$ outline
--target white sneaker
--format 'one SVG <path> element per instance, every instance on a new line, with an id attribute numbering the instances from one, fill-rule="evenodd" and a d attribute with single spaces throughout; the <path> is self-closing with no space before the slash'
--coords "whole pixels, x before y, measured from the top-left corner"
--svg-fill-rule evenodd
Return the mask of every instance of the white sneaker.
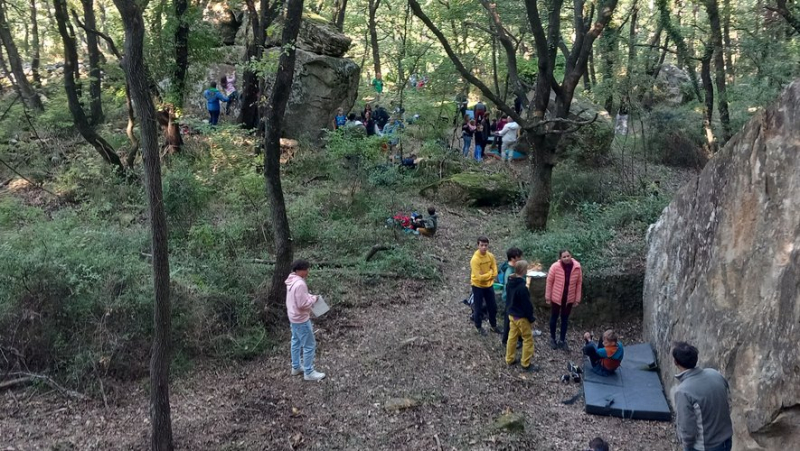
<path id="1" fill-rule="evenodd" d="M 304 375 L 304 380 L 309 381 L 319 381 L 326 377 L 325 373 L 323 373 L 319 372 L 315 370 L 310 373 L 311 374 Z"/>
<path id="2" fill-rule="evenodd" d="M 532 335 L 536 337 L 536 336 L 540 336 L 542 335 L 542 331 L 538 329 L 534 329 L 532 333 Z"/>
<path id="3" fill-rule="evenodd" d="M 301 368 L 296 368 L 298 369 L 292 368 L 291 371 L 291 375 L 294 376 L 300 375 L 304 373 L 303 369 Z"/>

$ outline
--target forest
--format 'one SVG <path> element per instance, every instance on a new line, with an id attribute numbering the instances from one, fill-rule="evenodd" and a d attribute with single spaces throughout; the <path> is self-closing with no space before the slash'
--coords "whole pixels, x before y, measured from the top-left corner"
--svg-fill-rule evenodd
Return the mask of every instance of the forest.
<path id="1" fill-rule="evenodd" d="M 0 0 L 0 403 L 0 443 L 11 449 L 546 449 L 582 449 L 598 433 L 610 435 L 614 450 L 682 450 L 671 424 L 588 419 L 579 408 L 559 403 L 575 391 L 546 375 L 510 376 L 486 362 L 500 362 L 500 344 L 468 335 L 469 260 L 479 235 L 486 235 L 499 264 L 510 246 L 518 246 L 533 269 L 546 270 L 566 247 L 592 278 L 584 286 L 623 300 L 613 312 L 578 318 L 569 338 L 579 342 L 585 328 L 615 327 L 626 341 L 642 341 L 641 298 L 648 230 L 679 190 L 757 113 L 764 110 L 800 72 L 800 8 L 791 0 L 95 0 Z M 285 279 L 298 258 L 310 261 L 309 290 L 324 295 L 332 311 L 315 321 L 319 362 L 330 378 L 316 385 L 290 381 Z M 516 161 L 462 154 L 464 112 L 474 113 L 482 102 L 492 120 L 507 117 L 519 125 Z M 336 124 L 337 109 L 357 114 L 381 106 L 403 127 L 364 136 Z M 409 233 L 401 218 L 432 207 L 440 216 L 434 238 Z M 555 375 L 566 358 L 537 340 L 536 358 Z M 526 416 L 524 432 L 486 426 L 512 410 Z M 217 86 L 224 100 L 215 125 L 207 92 Z M 575 423 L 575 431 L 561 431 L 556 421 Z"/>

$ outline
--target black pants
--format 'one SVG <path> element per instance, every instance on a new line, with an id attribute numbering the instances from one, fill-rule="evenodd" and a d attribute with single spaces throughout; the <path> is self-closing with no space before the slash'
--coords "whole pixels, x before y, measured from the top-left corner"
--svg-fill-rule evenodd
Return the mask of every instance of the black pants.
<path id="1" fill-rule="evenodd" d="M 494 291 L 493 287 L 483 288 L 472 286 L 473 300 L 473 315 L 476 326 L 479 330 L 482 326 L 483 309 L 485 308 L 488 314 L 490 326 L 494 328 L 496 327 L 496 320 L 497 308 Z"/>
<path id="2" fill-rule="evenodd" d="M 564 302 L 562 306 L 555 303 L 551 303 L 550 332 L 551 338 L 555 341 L 556 334 L 557 320 L 560 315 L 561 319 L 561 326 L 560 341 L 565 341 L 566 337 L 569 316 L 572 308 L 572 304 Z"/>
<path id="3" fill-rule="evenodd" d="M 600 355 L 598 353 L 598 347 L 603 348 L 603 343 L 601 342 L 597 345 L 591 342 L 589 342 L 584 346 L 583 350 L 583 354 L 589 357 L 592 367 L 594 367 L 598 365 L 601 359 Z"/>

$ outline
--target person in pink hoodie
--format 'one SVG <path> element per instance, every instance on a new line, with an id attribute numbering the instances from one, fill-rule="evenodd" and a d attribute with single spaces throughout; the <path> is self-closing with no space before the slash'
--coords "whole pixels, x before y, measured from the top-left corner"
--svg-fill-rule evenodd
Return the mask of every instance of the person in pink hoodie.
<path id="1" fill-rule="evenodd" d="M 308 381 L 318 381 L 323 379 L 326 375 L 314 369 L 314 362 L 316 347 L 312 324 L 310 318 L 312 306 L 317 302 L 318 296 L 310 294 L 305 280 L 308 275 L 310 264 L 307 260 L 296 260 L 292 265 L 292 272 L 285 281 L 287 288 L 286 304 L 288 317 L 291 324 L 291 356 L 292 366 L 291 375 L 297 375 L 304 374 L 304 379 Z M 301 351 L 303 367 L 301 370 Z"/>
<path id="2" fill-rule="evenodd" d="M 569 250 L 564 249 L 559 252 L 558 261 L 552 264 L 547 275 L 545 299 L 547 304 L 551 306 L 550 329 L 552 349 L 561 348 L 568 351 L 566 336 L 569 316 L 573 307 L 580 303 L 582 294 L 582 269 L 580 263 L 573 258 Z M 557 322 L 559 315 L 561 319 L 560 341 L 556 341 L 556 330 Z"/>

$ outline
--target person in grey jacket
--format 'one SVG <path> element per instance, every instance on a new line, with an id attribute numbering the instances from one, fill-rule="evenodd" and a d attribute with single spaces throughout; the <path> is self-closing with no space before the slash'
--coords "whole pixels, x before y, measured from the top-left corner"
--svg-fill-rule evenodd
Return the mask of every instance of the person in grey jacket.
<path id="1" fill-rule="evenodd" d="M 673 403 L 676 413 L 676 422 L 678 435 L 682 443 L 684 451 L 730 451 L 732 447 L 732 426 L 729 401 L 729 386 L 724 377 L 717 370 L 697 368 L 698 354 L 697 348 L 685 342 L 677 342 L 673 345 L 672 354 L 675 365 L 679 371 L 676 377 L 680 383 L 672 389 Z"/>

